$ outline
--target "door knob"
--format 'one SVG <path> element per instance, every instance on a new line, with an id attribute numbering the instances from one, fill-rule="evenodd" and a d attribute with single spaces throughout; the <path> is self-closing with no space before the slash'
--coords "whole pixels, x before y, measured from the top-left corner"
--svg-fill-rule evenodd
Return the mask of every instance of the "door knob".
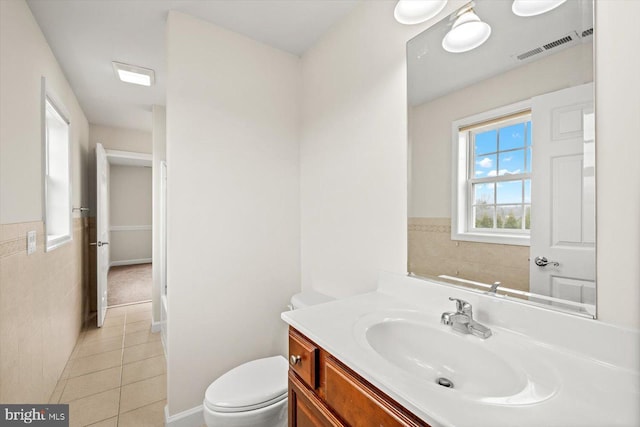
<path id="1" fill-rule="evenodd" d="M 554 267 L 558 267 L 560 265 L 559 262 L 554 261 L 550 261 L 545 257 L 541 257 L 539 256 L 534 259 L 535 264 L 540 267 L 544 267 L 550 264 L 550 265 Z"/>
<path id="2" fill-rule="evenodd" d="M 101 247 L 107 245 L 109 245 L 109 242 L 107 242 L 97 241 L 99 242 L 89 243 L 90 246 L 94 246 Z"/>

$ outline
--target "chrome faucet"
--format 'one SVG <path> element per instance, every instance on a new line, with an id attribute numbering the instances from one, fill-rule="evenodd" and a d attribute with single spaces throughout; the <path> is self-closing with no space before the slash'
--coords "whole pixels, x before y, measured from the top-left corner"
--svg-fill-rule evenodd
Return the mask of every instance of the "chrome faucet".
<path id="1" fill-rule="evenodd" d="M 471 304 L 463 300 L 451 297 L 449 297 L 449 301 L 455 301 L 456 305 L 456 312 L 444 312 L 441 316 L 441 323 L 451 326 L 455 330 L 462 333 L 475 335 L 483 339 L 485 339 L 491 336 L 491 330 L 487 327 L 477 322 L 473 319 L 472 306 Z"/>

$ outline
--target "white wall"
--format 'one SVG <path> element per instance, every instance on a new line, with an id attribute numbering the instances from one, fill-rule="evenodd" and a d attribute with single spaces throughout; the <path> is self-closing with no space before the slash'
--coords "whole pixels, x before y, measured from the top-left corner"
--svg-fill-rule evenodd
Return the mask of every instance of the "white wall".
<path id="1" fill-rule="evenodd" d="M 42 220 L 42 182 L 41 87 L 41 76 L 46 78 L 48 88 L 69 115 L 72 180 L 72 202 L 74 207 L 87 206 L 89 193 L 85 174 L 88 152 L 88 125 L 87 120 L 59 65 L 27 5 L 24 1 L 2 2 L 0 11 L 2 15 L 2 33 L 0 39 L 0 137 L 0 224 L 6 224 Z"/>
<path id="2" fill-rule="evenodd" d="M 153 182 L 152 186 L 153 202 L 153 208 L 152 257 L 155 261 L 152 267 L 152 291 L 153 321 L 157 323 L 161 321 L 160 312 L 161 280 L 161 253 L 162 249 L 161 242 L 161 210 L 160 195 L 161 185 L 160 181 L 161 177 L 160 163 L 166 160 L 166 110 L 164 106 L 154 105 L 152 109 L 152 121 L 153 169 Z"/>
<path id="3" fill-rule="evenodd" d="M 407 26 L 397 23 L 393 17 L 394 1 L 365 1 L 303 56 L 303 127 L 301 144 L 302 288 L 313 288 L 334 296 L 345 296 L 374 289 L 379 270 L 406 272 L 407 254 L 407 149 L 406 42 L 439 19 L 418 26 Z M 450 2 L 440 17 L 449 13 L 462 2 Z"/>
<path id="4" fill-rule="evenodd" d="M 101 143 L 106 149 L 152 154 L 152 136 L 150 132 L 133 129 L 122 128 L 91 124 L 90 128 L 91 144 L 94 149 L 96 143 Z"/>
<path id="5" fill-rule="evenodd" d="M 85 223 L 77 211 L 73 223 L 73 240 L 50 252 L 44 252 L 42 213 L 42 175 L 41 76 L 46 78 L 48 86 L 67 112 L 70 123 L 70 136 L 73 207 L 87 206 L 89 194 L 87 185 L 88 123 L 67 80 L 25 1 L 0 1 L 0 246 L 2 250 L 0 261 L 0 403 L 47 402 L 80 335 L 86 307 L 86 252 Z M 26 233 L 29 229 L 37 232 L 37 246 L 34 254 L 26 255 Z"/>
<path id="6" fill-rule="evenodd" d="M 90 124 L 89 129 L 89 149 L 90 153 L 89 162 L 89 183 L 90 193 L 89 206 L 91 210 L 90 215 L 95 217 L 96 201 L 96 180 L 95 151 L 96 143 L 101 143 L 105 149 L 150 154 L 152 153 L 152 136 L 150 132 L 138 130 Z"/>
<path id="7" fill-rule="evenodd" d="M 557 90 L 593 81 L 593 72 L 589 65 L 593 63 L 593 47 L 591 43 L 573 47 L 472 85 L 410 109 L 411 191 L 409 197 L 409 217 L 449 218 L 451 214 L 451 123 L 456 120 Z"/>
<path id="8" fill-rule="evenodd" d="M 110 240 L 110 262 L 119 265 L 144 261 L 149 262 L 152 256 L 152 169 L 147 167 L 135 166 L 111 165 L 109 178 Z M 122 227 L 134 227 L 137 229 L 122 229 Z"/>
<path id="9" fill-rule="evenodd" d="M 640 68 L 640 58 L 637 54 L 637 43 L 640 38 L 640 28 L 635 21 L 640 14 L 640 2 L 619 0 L 597 1 L 595 30 L 596 55 L 596 124 L 597 156 L 597 308 L 599 318 L 604 321 L 640 328 L 640 203 L 640 168 L 637 163 L 640 158 L 640 145 L 637 138 L 640 133 L 640 80 L 637 75 Z"/>
<path id="10" fill-rule="evenodd" d="M 300 65 L 298 58 L 219 27 L 176 12 L 170 12 L 167 24 L 168 63 L 167 102 L 168 226 L 168 406 L 170 415 L 201 405 L 207 386 L 220 375 L 238 364 L 257 358 L 286 353 L 286 328 L 280 317 L 292 294 L 299 291 L 299 153 L 298 144 Z"/>

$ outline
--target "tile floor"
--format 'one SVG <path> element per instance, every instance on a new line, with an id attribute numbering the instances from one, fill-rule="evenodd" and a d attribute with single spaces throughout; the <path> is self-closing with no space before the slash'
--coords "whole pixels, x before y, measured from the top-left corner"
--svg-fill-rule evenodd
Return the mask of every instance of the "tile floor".
<path id="1" fill-rule="evenodd" d="M 75 348 L 50 399 L 50 403 L 69 403 L 70 426 L 129 427 L 164 427 L 164 407 L 166 403 L 166 363 L 159 333 L 151 333 L 151 302 L 108 309 L 104 326 L 98 329 L 94 324 L 82 331 Z"/>

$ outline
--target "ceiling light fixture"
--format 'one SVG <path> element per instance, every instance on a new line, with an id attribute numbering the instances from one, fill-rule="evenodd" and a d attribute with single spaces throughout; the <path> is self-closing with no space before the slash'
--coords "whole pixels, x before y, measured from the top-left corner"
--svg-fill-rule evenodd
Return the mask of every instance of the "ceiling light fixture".
<path id="1" fill-rule="evenodd" d="M 491 34 L 491 27 L 486 23 L 481 21 L 479 17 L 474 12 L 472 7 L 467 7 L 460 9 L 454 17 L 455 21 L 450 31 L 445 36 L 442 42 L 442 46 L 446 51 L 454 53 L 460 53 L 469 51 L 478 47 L 488 40 Z"/>
<path id="2" fill-rule="evenodd" d="M 432 18 L 442 11 L 446 5 L 447 0 L 399 0 L 395 8 L 394 13 L 395 19 L 399 22 L 407 25 L 418 24 L 426 21 Z"/>
<path id="3" fill-rule="evenodd" d="M 538 15 L 551 11 L 566 2 L 566 0 L 514 0 L 512 7 L 513 13 L 519 16 L 526 17 Z"/>
<path id="4" fill-rule="evenodd" d="M 155 78 L 153 70 L 137 66 L 112 61 L 112 65 L 117 77 L 123 82 L 146 86 L 150 86 L 154 84 Z"/>

